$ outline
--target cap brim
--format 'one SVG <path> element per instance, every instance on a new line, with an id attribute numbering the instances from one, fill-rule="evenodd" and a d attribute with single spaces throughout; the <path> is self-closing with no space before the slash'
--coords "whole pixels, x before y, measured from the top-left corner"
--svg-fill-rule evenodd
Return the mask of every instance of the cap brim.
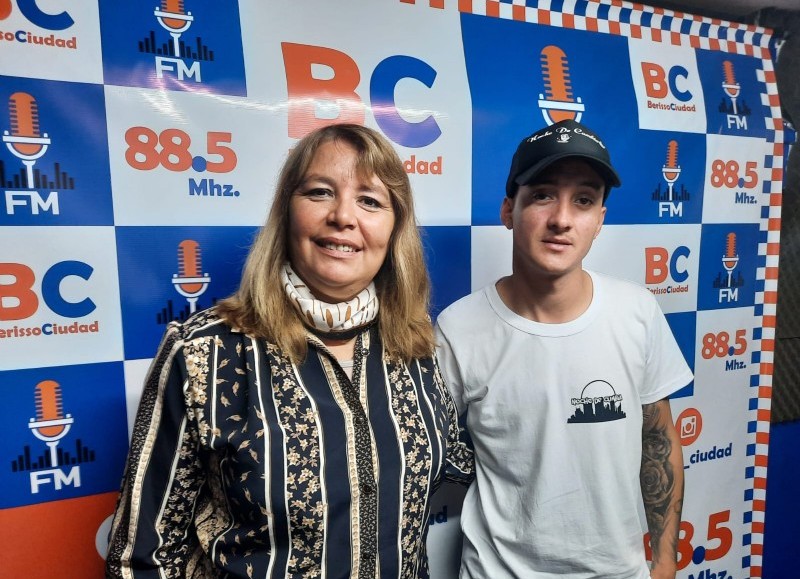
<path id="1" fill-rule="evenodd" d="M 531 183 L 535 178 L 539 174 L 555 162 L 565 158 L 574 157 L 583 159 L 590 163 L 599 173 L 608 187 L 620 187 L 621 181 L 615 170 L 608 164 L 594 157 L 587 155 L 577 154 L 572 152 L 561 154 L 554 154 L 539 162 L 518 175 L 513 181 L 520 186 Z"/>

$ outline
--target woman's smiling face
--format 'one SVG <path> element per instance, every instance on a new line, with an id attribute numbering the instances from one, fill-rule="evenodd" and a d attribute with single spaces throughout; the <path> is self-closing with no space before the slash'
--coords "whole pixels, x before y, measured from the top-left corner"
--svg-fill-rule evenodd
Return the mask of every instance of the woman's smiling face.
<path id="1" fill-rule="evenodd" d="M 391 193 L 376 175 L 359 175 L 357 168 L 358 153 L 352 145 L 343 141 L 327 141 L 319 147 L 299 187 L 292 195 L 289 208 L 289 256 L 292 267 L 318 299 L 333 303 L 351 299 L 372 282 L 386 258 L 395 222 Z"/>

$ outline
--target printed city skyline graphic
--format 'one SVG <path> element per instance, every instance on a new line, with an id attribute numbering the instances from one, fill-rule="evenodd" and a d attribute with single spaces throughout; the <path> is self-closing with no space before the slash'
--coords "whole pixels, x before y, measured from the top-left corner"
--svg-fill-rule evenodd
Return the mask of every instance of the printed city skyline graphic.
<path id="1" fill-rule="evenodd" d="M 592 423 L 612 421 L 626 418 L 626 414 L 622 408 L 622 395 L 616 393 L 611 384 L 603 380 L 595 380 L 586 385 L 583 389 L 579 398 L 572 398 L 571 402 L 575 409 L 573 414 L 566 423 Z"/>

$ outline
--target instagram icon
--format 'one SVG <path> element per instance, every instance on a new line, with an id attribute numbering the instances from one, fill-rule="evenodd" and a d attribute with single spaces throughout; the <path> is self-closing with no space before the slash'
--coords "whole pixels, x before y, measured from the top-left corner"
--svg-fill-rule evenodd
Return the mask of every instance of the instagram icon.
<path id="1" fill-rule="evenodd" d="M 698 410 L 694 408 L 686 408 L 678 417 L 676 421 L 676 429 L 678 432 L 682 446 L 688 446 L 694 443 L 699 436 L 702 429 L 702 418 Z"/>

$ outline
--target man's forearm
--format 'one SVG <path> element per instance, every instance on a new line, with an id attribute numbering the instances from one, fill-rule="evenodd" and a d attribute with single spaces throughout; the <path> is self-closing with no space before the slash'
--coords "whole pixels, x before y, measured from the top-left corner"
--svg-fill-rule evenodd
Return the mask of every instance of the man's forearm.
<path id="1" fill-rule="evenodd" d="M 673 423 L 668 399 L 664 399 L 655 403 L 643 406 L 643 420 L 642 437 L 643 447 L 640 479 L 653 556 L 652 578 L 674 577 L 677 569 L 677 549 L 683 499 L 684 484 L 682 451 L 679 439 Z"/>

